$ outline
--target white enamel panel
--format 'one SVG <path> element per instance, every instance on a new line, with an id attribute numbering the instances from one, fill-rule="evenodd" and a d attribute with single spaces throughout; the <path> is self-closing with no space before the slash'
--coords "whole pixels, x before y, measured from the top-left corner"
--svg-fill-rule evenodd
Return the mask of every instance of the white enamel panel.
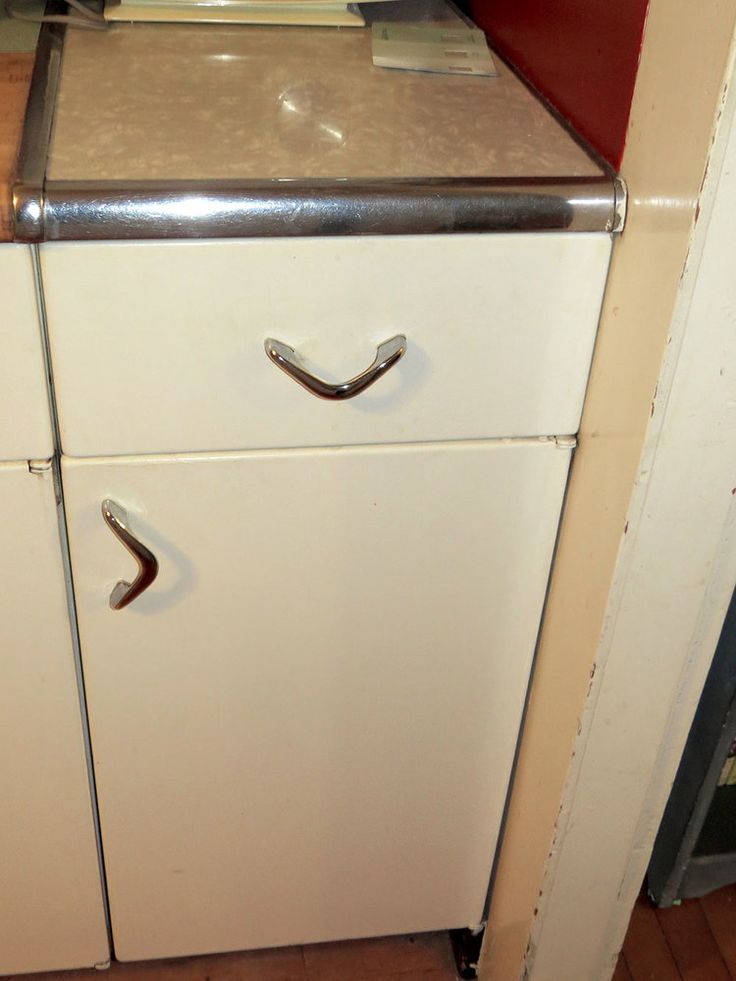
<path id="1" fill-rule="evenodd" d="M 64 462 L 63 471 L 116 954 L 123 960 L 457 927 L 480 921 L 518 732 L 570 454 L 553 441 L 478 443 Z M 132 578 L 134 563 L 103 522 L 99 504 L 109 496 L 126 509 L 131 528 L 160 559 L 160 578 L 126 610 L 111 611 L 108 597 L 118 578 Z"/>
<path id="2" fill-rule="evenodd" d="M 356 444 L 572 433 L 577 432 L 608 263 L 611 237 L 601 234 L 533 234 L 100 244 L 53 244 L 41 246 L 56 387 L 64 453 L 76 456 Z M 309 368 L 332 382 L 349 379 L 371 364 L 378 344 L 400 332 L 409 339 L 406 357 L 370 389 L 351 401 L 336 403 L 320 400 L 297 385 L 266 358 L 263 341 L 271 336 L 298 350 Z"/>
<path id="3" fill-rule="evenodd" d="M 51 466 L 40 473 L 30 473 L 26 463 L 0 464 L 0 551 L 3 579 L 0 599 L 0 837 L 0 974 L 92 966 L 109 958 L 78 693 L 67 610 Z"/>
<path id="4" fill-rule="evenodd" d="M 0 460 L 45 459 L 53 454 L 53 446 L 41 331 L 36 301 L 31 251 L 30 247 L 11 244 L 0 244 L 0 295 L 2 302 L 0 323 Z"/>

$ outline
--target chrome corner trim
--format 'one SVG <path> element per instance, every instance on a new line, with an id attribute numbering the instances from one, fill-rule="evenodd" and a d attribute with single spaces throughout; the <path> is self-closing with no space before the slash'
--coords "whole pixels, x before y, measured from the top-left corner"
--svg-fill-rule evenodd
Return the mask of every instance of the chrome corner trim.
<path id="1" fill-rule="evenodd" d="M 44 192 L 43 183 L 24 183 L 16 182 L 12 189 L 14 236 L 14 241 L 24 243 L 35 244 L 43 241 L 44 235 L 43 217 L 44 213 Z"/>
<path id="2" fill-rule="evenodd" d="M 627 186 L 623 178 L 618 174 L 614 179 L 614 202 L 615 222 L 612 231 L 615 233 L 621 233 L 624 229 L 627 211 L 628 201 L 628 191 Z"/>
<path id="3" fill-rule="evenodd" d="M 96 240 L 302 236 L 335 236 L 369 234 L 418 234 L 560 230 L 571 231 L 611 231 L 615 223 L 615 196 L 611 177 L 571 180 L 549 179 L 465 179 L 188 181 L 128 182 L 47 181 L 43 211 L 43 235 L 46 240 Z"/>
<path id="4" fill-rule="evenodd" d="M 29 93 L 17 169 L 17 176 L 13 186 L 13 196 L 15 239 L 22 242 L 41 242 L 44 236 L 44 183 L 60 69 L 65 27 L 59 24 L 45 23 L 41 28 Z"/>

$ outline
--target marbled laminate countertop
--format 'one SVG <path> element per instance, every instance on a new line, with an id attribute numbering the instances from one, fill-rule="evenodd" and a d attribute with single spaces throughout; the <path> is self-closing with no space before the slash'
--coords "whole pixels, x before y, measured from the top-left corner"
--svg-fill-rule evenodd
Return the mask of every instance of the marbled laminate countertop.
<path id="1" fill-rule="evenodd" d="M 498 78 L 451 76 L 376 68 L 371 61 L 371 29 L 120 24 L 102 32 L 67 31 L 47 177 L 52 180 L 73 181 L 358 178 L 476 177 L 505 178 L 602 176 L 598 166 L 513 73 L 497 58 Z"/>

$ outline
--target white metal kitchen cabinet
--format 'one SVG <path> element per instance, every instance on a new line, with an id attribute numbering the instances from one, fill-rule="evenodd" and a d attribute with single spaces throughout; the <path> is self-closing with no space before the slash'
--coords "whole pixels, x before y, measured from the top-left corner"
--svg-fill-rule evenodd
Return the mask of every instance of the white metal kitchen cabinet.
<path id="1" fill-rule="evenodd" d="M 27 185 L 18 230 L 40 245 L 78 607 L 116 953 L 125 959 L 462 926 L 480 921 L 513 759 L 568 466 L 585 392 L 613 232 L 622 225 L 622 190 L 502 63 L 481 94 L 475 80 L 375 70 L 366 32 L 155 29 L 120 26 L 112 32 L 70 32 L 65 41 L 52 137 L 43 154 L 47 179 Z M 381 364 L 385 343 L 400 357 L 375 385 L 350 402 L 323 402 L 301 387 L 323 388 Z M 149 585 L 126 609 L 115 609 L 135 576 L 124 544 L 142 554 Z M 273 362 L 275 350 L 303 364 L 289 379 Z M 338 66 L 341 85 L 324 86 L 324 59 Z M 171 116 L 174 103 L 188 106 L 184 128 Z"/>
<path id="2" fill-rule="evenodd" d="M 107 961 L 109 953 L 75 668 L 67 608 L 51 461 L 30 464 L 25 461 L 0 464 L 0 550 L 4 582 L 0 595 L 0 780 L 2 803 L 0 810 L 0 970 L 2 974 L 88 966 Z"/>
<path id="3" fill-rule="evenodd" d="M 456 927 L 480 922 L 515 748 L 573 440 L 534 439 L 389 446 L 63 461 L 63 477 L 116 956 L 124 960 Z M 100 513 L 105 499 L 118 505 L 131 532 L 154 553 L 160 568 L 157 580 L 126 609 L 111 610 L 110 597 L 118 580 L 132 580 L 136 565 Z"/>
<path id="4" fill-rule="evenodd" d="M 42 338 L 36 301 L 31 247 L 13 244 L 0 244 L 0 295 L 2 302 L 0 313 L 0 460 L 45 459 L 52 457 L 53 446 Z"/>

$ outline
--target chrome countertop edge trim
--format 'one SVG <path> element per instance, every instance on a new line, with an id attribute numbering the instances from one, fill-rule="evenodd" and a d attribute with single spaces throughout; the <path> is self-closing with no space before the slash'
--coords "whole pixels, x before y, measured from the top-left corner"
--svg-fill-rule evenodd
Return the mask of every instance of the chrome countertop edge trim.
<path id="1" fill-rule="evenodd" d="M 550 179 L 466 179 L 195 181 L 117 182 L 47 181 L 41 205 L 41 223 L 23 226 L 39 236 L 31 241 L 73 241 L 255 237 L 437 234 L 528 231 L 613 232 L 618 223 L 614 179 L 603 175 L 599 178 L 572 180 Z"/>
<path id="2" fill-rule="evenodd" d="M 46 175 L 65 31 L 63 24 L 43 24 L 29 96 L 13 198 L 16 242 L 317 236 L 438 234 L 521 231 L 618 232 L 622 228 L 626 186 L 609 171 L 590 178 L 469 178 L 335 179 L 91 181 L 49 180 Z"/>

